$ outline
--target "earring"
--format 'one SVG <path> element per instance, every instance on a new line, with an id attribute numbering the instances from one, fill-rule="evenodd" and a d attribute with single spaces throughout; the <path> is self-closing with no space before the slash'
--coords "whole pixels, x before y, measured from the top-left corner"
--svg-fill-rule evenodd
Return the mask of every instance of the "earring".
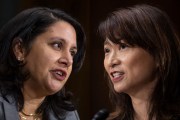
<path id="1" fill-rule="evenodd" d="M 24 58 L 18 57 L 18 59 L 17 57 L 18 61 L 23 62 L 24 60 Z"/>
<path id="2" fill-rule="evenodd" d="M 21 57 L 16 58 L 19 60 L 17 61 L 21 61 Z"/>

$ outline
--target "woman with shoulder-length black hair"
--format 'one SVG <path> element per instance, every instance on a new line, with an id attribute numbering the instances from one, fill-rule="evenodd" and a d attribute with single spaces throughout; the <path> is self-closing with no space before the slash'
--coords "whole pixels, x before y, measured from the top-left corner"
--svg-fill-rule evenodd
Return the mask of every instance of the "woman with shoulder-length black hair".
<path id="1" fill-rule="evenodd" d="M 115 111 L 110 115 L 108 119 L 113 120 L 178 120 L 180 115 L 180 73 L 179 75 L 180 67 L 180 40 L 177 35 L 168 17 L 164 12 L 157 8 L 149 5 L 136 5 L 134 6 L 120 9 L 111 13 L 104 22 L 101 23 L 99 27 L 99 32 L 104 41 L 104 54 L 105 52 L 104 65 L 109 79 L 110 95 L 110 99 L 114 105 Z"/>
<path id="2" fill-rule="evenodd" d="M 73 18 L 64 12 L 56 9 L 51 9 L 43 7 L 38 7 L 25 10 L 20 13 L 9 21 L 0 31 L 0 116 L 1 120 L 63 120 L 63 119 L 70 120 L 78 120 L 79 118 L 76 110 L 74 106 L 71 101 L 71 95 L 65 92 L 64 85 L 69 77 L 72 71 L 77 72 L 81 67 L 84 59 L 85 53 L 85 35 L 83 30 L 80 24 Z"/>

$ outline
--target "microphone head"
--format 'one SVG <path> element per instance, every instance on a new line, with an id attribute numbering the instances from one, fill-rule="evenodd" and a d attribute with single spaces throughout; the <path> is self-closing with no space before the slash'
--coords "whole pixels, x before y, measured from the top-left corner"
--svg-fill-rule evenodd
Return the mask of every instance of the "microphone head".
<path id="1" fill-rule="evenodd" d="M 107 109 L 102 109 L 98 111 L 94 116 L 92 120 L 105 120 L 109 115 L 109 113 Z"/>

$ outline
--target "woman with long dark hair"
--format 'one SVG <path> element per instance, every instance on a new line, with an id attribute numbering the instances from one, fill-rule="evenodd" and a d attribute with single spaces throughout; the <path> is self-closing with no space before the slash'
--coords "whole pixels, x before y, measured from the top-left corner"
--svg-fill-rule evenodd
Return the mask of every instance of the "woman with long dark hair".
<path id="1" fill-rule="evenodd" d="M 134 6 L 120 9 L 111 13 L 104 22 L 101 23 L 99 27 L 99 32 L 104 41 L 104 54 L 105 52 L 104 65 L 109 79 L 110 95 L 110 99 L 114 105 L 115 111 L 110 115 L 108 119 L 113 120 L 177 120 L 180 115 L 180 73 L 179 75 L 180 67 L 180 41 L 168 17 L 164 12 L 157 8 L 149 5 L 136 5 Z"/>
<path id="2" fill-rule="evenodd" d="M 64 12 L 56 9 L 52 9 L 41 7 L 24 10 L 8 22 L 0 31 L 0 116 L 1 120 L 19 120 L 17 119 L 26 120 L 64 120 L 62 119 L 71 120 L 78 120 L 79 118 L 76 110 L 74 105 L 70 100 L 70 95 L 65 92 L 64 86 L 68 79 L 72 71 L 74 72 L 79 70 L 82 65 L 85 53 L 85 35 L 83 30 L 80 24 L 73 18 Z"/>

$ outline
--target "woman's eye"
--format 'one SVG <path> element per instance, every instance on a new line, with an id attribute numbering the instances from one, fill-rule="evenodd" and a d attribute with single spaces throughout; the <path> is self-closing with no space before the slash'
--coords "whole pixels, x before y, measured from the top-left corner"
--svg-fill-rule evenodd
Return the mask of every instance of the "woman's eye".
<path id="1" fill-rule="evenodd" d="M 110 52 L 110 49 L 106 48 L 104 48 L 104 52 L 105 54 Z"/>
<path id="2" fill-rule="evenodd" d="M 76 55 L 76 51 L 70 51 L 72 57 L 74 57 Z"/>
<path id="3" fill-rule="evenodd" d="M 62 47 L 62 43 L 60 42 L 54 42 L 56 43 L 52 43 L 53 47 L 56 49 L 61 49 Z"/>
<path id="4" fill-rule="evenodd" d="M 123 43 L 120 44 L 120 49 L 125 49 L 129 46 L 127 44 Z"/>

